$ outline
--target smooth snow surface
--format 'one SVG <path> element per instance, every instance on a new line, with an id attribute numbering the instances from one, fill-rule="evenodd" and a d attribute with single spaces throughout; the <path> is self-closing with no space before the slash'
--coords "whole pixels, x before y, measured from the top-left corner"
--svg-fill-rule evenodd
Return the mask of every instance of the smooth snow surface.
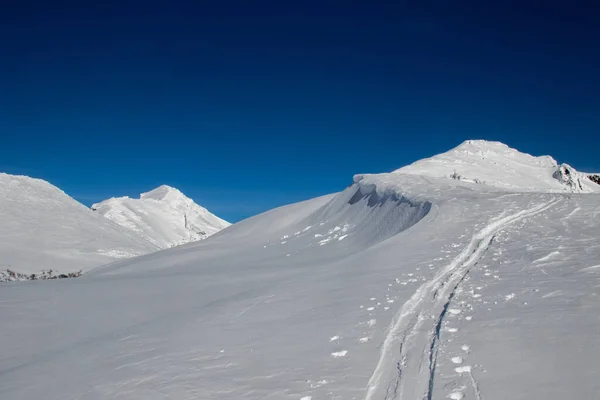
<path id="1" fill-rule="evenodd" d="M 343 192 L 276 209 L 241 222 L 208 239 L 100 267 L 77 279 L 4 284 L 0 289 L 0 335 L 6 345 L 0 355 L 0 399 L 294 399 L 470 399 L 503 400 L 592 399 L 600 392 L 600 318 L 600 267 L 600 194 L 512 192 L 495 185 L 478 185 L 449 178 L 397 173 L 358 176 Z"/>
<path id="2" fill-rule="evenodd" d="M 53 269 L 64 273 L 87 269 L 114 261 L 119 258 L 130 257 L 158 250 L 158 247 L 112 222 L 93 212 L 67 195 L 59 189 L 45 181 L 31 178 L 0 173 L 0 270 L 10 269 L 22 273 L 37 273 L 43 270 Z"/>
<path id="3" fill-rule="evenodd" d="M 141 194 L 140 199 L 133 199 L 128 197 L 112 198 L 93 205 L 92 209 L 111 220 L 143 237 L 160 248 L 166 248 L 206 238 L 231 224 L 217 217 L 174 188 L 164 185 L 149 192 Z"/>

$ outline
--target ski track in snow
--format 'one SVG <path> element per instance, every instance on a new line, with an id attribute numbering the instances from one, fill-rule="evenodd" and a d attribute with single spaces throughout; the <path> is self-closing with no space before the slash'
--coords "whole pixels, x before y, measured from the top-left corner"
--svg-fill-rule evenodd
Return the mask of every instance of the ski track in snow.
<path id="1" fill-rule="evenodd" d="M 413 295 L 401 308 L 392 321 L 381 348 L 380 358 L 367 386 L 365 400 L 421 399 L 432 400 L 438 345 L 443 321 L 457 287 L 490 246 L 496 234 L 513 223 L 543 212 L 557 204 L 561 199 L 554 198 L 549 201 L 504 217 L 494 219 L 472 237 L 471 241 L 463 251 L 445 267 L 440 269 L 432 278 L 421 285 Z M 474 394 L 477 399 L 482 399 L 477 382 L 469 368 L 468 372 Z M 429 332 L 425 335 L 419 333 L 423 331 Z M 466 367 L 460 367 L 466 372 Z"/>

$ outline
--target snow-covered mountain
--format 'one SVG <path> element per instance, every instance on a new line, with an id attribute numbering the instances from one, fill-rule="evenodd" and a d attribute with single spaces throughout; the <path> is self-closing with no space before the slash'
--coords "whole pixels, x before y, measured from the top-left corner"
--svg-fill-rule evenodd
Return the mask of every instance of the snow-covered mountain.
<path id="1" fill-rule="evenodd" d="M 456 159 L 444 154 L 392 173 L 355 175 L 352 185 L 338 193 L 275 209 L 236 224 L 208 239 L 100 267 L 79 278 L 34 285 L 7 284 L 0 289 L 0 336 L 8 344 L 0 354 L 0 398 L 5 399 L 251 399 L 290 400 L 351 399 L 469 399 L 506 400 L 593 399 L 600 391 L 600 318 L 600 193 L 581 194 L 552 179 L 557 167 L 549 158 L 536 159 L 496 143 L 468 142 L 454 150 Z M 455 171 L 465 179 L 448 179 Z"/>
<path id="2" fill-rule="evenodd" d="M 43 180 L 0 173 L 0 270 L 10 269 L 20 273 L 29 274 L 51 269 L 64 273 L 72 272 L 108 263 L 120 258 L 140 255 L 158 250 L 157 246 L 93 212 L 54 186 Z"/>
<path id="3" fill-rule="evenodd" d="M 479 140 L 468 140 L 448 152 L 415 162 L 396 171 L 397 173 L 410 174 L 433 177 L 444 177 L 517 191 L 552 192 L 570 192 L 579 193 L 600 192 L 600 186 L 592 174 L 580 173 L 567 164 L 559 164 L 550 156 L 535 157 L 518 151 L 502 143 Z"/>
<path id="4" fill-rule="evenodd" d="M 141 236 L 162 249 L 206 238 L 230 225 L 229 223 L 219 218 L 187 197 L 177 189 L 166 185 L 163 185 L 151 191 L 140 195 L 139 200 L 127 197 L 112 198 L 93 205 L 92 209 L 107 218 Z"/>

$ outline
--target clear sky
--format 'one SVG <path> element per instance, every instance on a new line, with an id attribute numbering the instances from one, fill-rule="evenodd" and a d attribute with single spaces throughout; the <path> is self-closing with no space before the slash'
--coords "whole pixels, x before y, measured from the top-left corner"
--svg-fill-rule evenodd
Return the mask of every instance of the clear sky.
<path id="1" fill-rule="evenodd" d="M 355 173 L 389 171 L 426 156 L 446 151 L 468 138 L 498 140 L 535 155 L 548 154 L 579 169 L 600 171 L 598 144 L 600 128 L 600 12 L 594 2 L 443 0 L 421 1 L 284 0 L 268 1 L 45 1 L 9 0 L 1 3 L 0 28 L 0 171 L 44 178 L 87 205 L 111 196 L 136 196 L 163 183 L 175 186 L 220 216 L 235 221 L 276 206 L 344 189 Z"/>

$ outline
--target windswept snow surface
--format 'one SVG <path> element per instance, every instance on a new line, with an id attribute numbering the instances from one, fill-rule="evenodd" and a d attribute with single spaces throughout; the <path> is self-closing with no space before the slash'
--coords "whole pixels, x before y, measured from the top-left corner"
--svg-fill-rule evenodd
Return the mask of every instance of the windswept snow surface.
<path id="1" fill-rule="evenodd" d="M 5 399 L 323 399 L 470 399 L 503 400 L 592 399 L 600 390 L 600 341 L 600 303 L 597 296 L 600 289 L 600 195 L 592 194 L 513 192 L 494 186 L 412 174 L 357 175 L 353 184 L 342 192 L 277 209 L 238 223 L 208 239 L 98 268 L 78 279 L 3 285 L 0 291 L 0 335 L 6 345 L 0 355 L 0 398 Z"/>
<path id="2" fill-rule="evenodd" d="M 231 224 L 217 217 L 173 187 L 163 185 L 151 191 L 140 195 L 140 199 L 133 199 L 128 197 L 112 198 L 93 205 L 92 209 L 118 224 L 140 235 L 147 240 L 161 248 L 166 248 L 206 238 Z"/>
<path id="3" fill-rule="evenodd" d="M 51 269 L 64 273 L 87 269 L 125 257 L 130 257 L 158 250 L 158 247 L 112 222 L 93 212 L 67 195 L 59 189 L 45 181 L 31 178 L 0 173 L 0 270 L 10 269 L 20 273 L 29 274 Z"/>

